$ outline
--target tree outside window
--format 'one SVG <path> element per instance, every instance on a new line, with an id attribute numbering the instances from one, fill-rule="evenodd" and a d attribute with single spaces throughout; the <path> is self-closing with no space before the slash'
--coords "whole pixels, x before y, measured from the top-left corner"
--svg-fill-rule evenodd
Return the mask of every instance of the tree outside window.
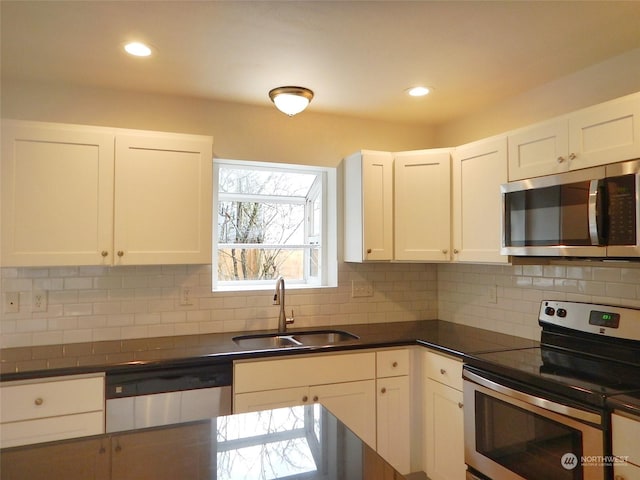
<path id="1" fill-rule="evenodd" d="M 252 162 L 216 161 L 216 169 L 218 190 L 216 204 L 217 220 L 214 253 L 214 284 L 218 286 L 272 284 L 274 279 L 281 275 L 289 282 L 305 284 L 320 284 L 322 275 L 323 235 L 324 213 L 323 193 L 326 189 L 326 172 L 299 166 L 286 166 Z"/>

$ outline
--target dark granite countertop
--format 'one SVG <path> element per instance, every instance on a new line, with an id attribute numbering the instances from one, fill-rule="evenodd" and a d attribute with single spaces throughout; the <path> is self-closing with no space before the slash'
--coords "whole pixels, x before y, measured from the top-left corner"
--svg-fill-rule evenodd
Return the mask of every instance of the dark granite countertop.
<path id="1" fill-rule="evenodd" d="M 611 409 L 623 411 L 635 415 L 640 419 L 640 392 L 633 392 L 635 393 L 630 393 L 612 396 L 607 398 L 607 404 Z"/>
<path id="2" fill-rule="evenodd" d="M 151 369 L 178 366 L 197 366 L 245 358 L 339 351 L 359 349 L 414 345 L 422 345 L 457 357 L 486 352 L 536 347 L 540 343 L 536 341 L 439 320 L 426 320 L 411 322 L 396 322 L 376 324 L 362 324 L 331 326 L 325 328 L 343 330 L 357 335 L 359 339 L 323 346 L 292 346 L 254 350 L 241 349 L 233 340 L 233 336 L 265 332 L 241 332 L 137 339 L 42 346 L 9 348 L 0 350 L 0 374 L 3 381 L 97 372 L 113 373 L 138 369 Z M 324 327 L 315 327 L 311 329 L 288 329 L 290 333 L 307 330 L 318 330 Z"/>
<path id="3" fill-rule="evenodd" d="M 241 478 L 269 479 L 300 478 L 311 480 L 400 480 L 404 478 L 373 450 L 319 404 L 218 417 L 198 422 L 139 430 L 29 446 L 4 449 L 0 458 L 0 475 L 3 480 L 48 480 L 55 478 L 70 480 L 84 480 L 88 478 L 122 480 L 149 478 L 161 479 L 230 480 Z"/>

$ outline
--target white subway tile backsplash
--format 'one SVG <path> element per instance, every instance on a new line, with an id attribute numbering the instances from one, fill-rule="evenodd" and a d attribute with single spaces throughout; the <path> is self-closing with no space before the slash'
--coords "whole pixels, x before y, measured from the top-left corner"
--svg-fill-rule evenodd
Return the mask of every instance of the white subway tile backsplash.
<path id="1" fill-rule="evenodd" d="M 640 265 L 628 264 L 621 266 L 535 265 L 470 267 L 466 265 L 449 264 L 438 266 L 438 317 L 441 319 L 535 339 L 539 338 L 540 329 L 536 321 L 541 300 L 566 300 L 601 303 L 636 307 L 640 306 Z M 499 285 L 497 304 L 487 304 L 486 294 L 482 287 L 493 284 Z"/>
<path id="2" fill-rule="evenodd" d="M 633 265 L 616 266 L 534 265 L 505 266 L 461 264 L 343 264 L 339 266 L 339 287 L 287 291 L 287 315 L 294 308 L 297 327 L 402 321 L 437 318 L 531 338 L 538 338 L 537 312 L 542 299 L 563 299 L 640 306 L 640 267 Z M 3 347 L 151 337 L 156 336 L 274 329 L 277 325 L 278 307 L 272 305 L 273 291 L 227 292 L 211 292 L 211 266 L 169 265 L 165 266 L 125 267 L 0 268 L 3 291 L 20 291 L 21 311 L 17 314 L 4 314 L 0 321 Z M 46 312 L 32 313 L 30 303 L 33 288 L 47 290 L 48 307 Z M 374 297 L 351 298 L 351 286 L 354 281 L 371 283 L 374 287 Z M 182 307 L 179 303 L 181 289 L 189 285 L 192 305 Z M 489 303 L 488 286 L 497 286 L 497 303 Z"/>

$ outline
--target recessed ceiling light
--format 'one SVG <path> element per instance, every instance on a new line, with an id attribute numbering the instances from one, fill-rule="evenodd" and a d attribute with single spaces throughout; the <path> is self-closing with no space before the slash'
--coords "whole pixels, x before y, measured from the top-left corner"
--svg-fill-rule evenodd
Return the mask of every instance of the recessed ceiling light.
<path id="1" fill-rule="evenodd" d="M 124 47 L 125 51 L 131 55 L 141 57 L 146 57 L 151 55 L 152 51 L 150 47 L 140 42 L 129 42 Z"/>
<path id="2" fill-rule="evenodd" d="M 417 87 L 413 87 L 406 90 L 407 94 L 414 97 L 419 97 L 428 95 L 431 91 L 433 89 L 429 87 L 419 86 L 415 86 Z"/>

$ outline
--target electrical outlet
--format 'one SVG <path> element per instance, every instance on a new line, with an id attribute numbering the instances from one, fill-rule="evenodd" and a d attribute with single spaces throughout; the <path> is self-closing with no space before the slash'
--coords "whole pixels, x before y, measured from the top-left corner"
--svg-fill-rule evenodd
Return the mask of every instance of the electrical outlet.
<path id="1" fill-rule="evenodd" d="M 19 292 L 5 292 L 4 296 L 3 309 L 3 313 L 19 313 L 20 296 Z"/>
<path id="2" fill-rule="evenodd" d="M 361 297 L 369 297 L 373 296 L 374 291 L 373 290 L 373 285 L 367 282 L 362 282 L 352 281 L 352 298 Z"/>
<path id="3" fill-rule="evenodd" d="M 185 286 L 183 286 L 181 290 L 180 297 L 180 305 L 183 306 L 187 306 L 192 305 L 192 294 L 191 287 Z"/>
<path id="4" fill-rule="evenodd" d="M 31 302 L 32 312 L 46 312 L 48 303 L 47 300 L 47 290 L 32 290 Z"/>

